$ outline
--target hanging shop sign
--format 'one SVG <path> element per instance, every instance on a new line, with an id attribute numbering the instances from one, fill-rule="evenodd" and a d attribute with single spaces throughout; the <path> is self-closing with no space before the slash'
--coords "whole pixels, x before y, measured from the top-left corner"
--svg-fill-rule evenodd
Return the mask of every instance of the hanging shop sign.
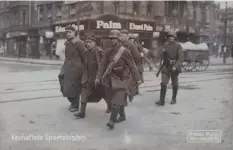
<path id="1" fill-rule="evenodd" d="M 65 27 L 61 26 L 56 26 L 55 29 L 55 33 L 60 33 L 65 32 L 66 25 Z M 83 25 L 79 25 L 79 28 L 77 25 L 73 24 L 69 26 L 71 26 L 74 27 L 76 31 L 78 30 L 83 31 L 81 30 L 85 30 L 85 26 Z"/>
<path id="2" fill-rule="evenodd" d="M 133 23 L 129 23 L 129 30 L 145 31 L 153 31 L 153 26 L 147 23 L 139 24 Z"/>
<path id="3" fill-rule="evenodd" d="M 97 20 L 96 23 L 96 29 L 121 29 L 122 27 L 121 23 L 120 22 L 116 22 L 110 21 L 105 22 L 101 20 Z"/>

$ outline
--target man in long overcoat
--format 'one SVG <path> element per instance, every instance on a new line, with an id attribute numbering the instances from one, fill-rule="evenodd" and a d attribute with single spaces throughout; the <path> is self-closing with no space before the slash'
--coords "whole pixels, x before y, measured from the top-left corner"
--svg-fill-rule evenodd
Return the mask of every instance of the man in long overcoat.
<path id="1" fill-rule="evenodd" d="M 78 118 L 85 118 L 85 114 L 87 102 L 89 101 L 91 96 L 93 96 L 94 99 L 97 100 L 104 98 L 107 102 L 108 105 L 107 110 L 106 112 L 110 111 L 109 108 L 110 107 L 106 97 L 105 96 L 105 90 L 104 86 L 99 85 L 97 88 L 95 85 L 95 81 L 97 72 L 100 67 L 100 65 L 104 52 L 100 47 L 96 46 L 96 39 L 93 33 L 92 35 L 87 35 L 85 40 L 85 44 L 87 48 L 87 50 L 85 56 L 85 64 L 84 62 L 85 67 L 81 82 L 82 83 L 81 102 L 81 111 L 74 115 Z"/>
<path id="2" fill-rule="evenodd" d="M 169 82 L 169 81 L 171 77 L 173 93 L 172 96 L 172 102 L 171 100 L 170 104 L 176 104 L 176 98 L 178 90 L 178 79 L 179 73 L 181 73 L 181 63 L 183 58 L 182 53 L 182 49 L 181 45 L 177 42 L 176 41 L 177 38 L 176 33 L 171 31 L 171 32 L 168 33 L 168 40 L 163 46 L 162 51 L 163 63 L 161 68 L 162 76 L 161 88 L 160 95 L 160 99 L 157 103 L 156 101 L 156 105 L 163 106 L 165 102 L 165 100 L 167 85 Z"/>
<path id="3" fill-rule="evenodd" d="M 129 34 L 128 30 L 124 29 L 122 31 L 121 29 L 121 34 L 120 38 L 122 43 L 122 47 L 123 46 L 129 50 L 131 54 L 136 65 L 139 72 L 142 72 L 142 62 L 141 55 L 135 44 L 129 41 Z M 139 90 L 137 83 L 131 75 L 131 79 L 129 87 L 129 92 L 128 97 L 129 95 L 129 100 L 132 101 L 134 96 L 138 94 L 139 93 L 138 88 Z M 126 97 L 126 102 L 127 100 L 127 95 Z"/>
<path id="4" fill-rule="evenodd" d="M 63 65 L 64 75 L 63 88 L 62 90 L 63 96 L 68 98 L 68 99 L 71 103 L 71 111 L 73 112 L 78 111 L 79 107 L 79 99 L 81 91 L 81 76 L 83 72 L 84 68 L 83 61 L 84 63 L 84 57 L 86 49 L 84 43 L 79 39 L 75 36 L 75 30 L 73 27 L 69 26 L 65 28 L 67 39 L 65 43 L 65 60 Z"/>
<path id="5" fill-rule="evenodd" d="M 95 80 L 96 85 L 100 84 L 100 80 L 103 84 L 109 87 L 110 87 L 111 96 L 111 100 L 112 106 L 110 120 L 107 124 L 107 126 L 111 129 L 115 128 L 114 127 L 114 123 L 124 121 L 126 118 L 124 109 L 125 105 L 125 97 L 127 93 L 130 76 L 130 72 L 134 78 L 137 82 L 137 85 L 141 83 L 140 75 L 137 68 L 130 51 L 121 45 L 120 35 L 120 31 L 116 30 L 111 30 L 110 33 L 109 37 L 112 41 L 112 48 L 104 53 L 103 60 L 102 58 L 101 64 L 96 77 L 96 82 Z M 118 112 L 120 116 L 117 120 Z"/>

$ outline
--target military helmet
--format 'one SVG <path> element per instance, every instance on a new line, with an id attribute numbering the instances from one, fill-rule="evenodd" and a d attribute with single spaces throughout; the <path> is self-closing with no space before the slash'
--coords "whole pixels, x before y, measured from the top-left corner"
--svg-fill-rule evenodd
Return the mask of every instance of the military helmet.
<path id="1" fill-rule="evenodd" d="M 172 36 L 176 38 L 177 38 L 176 32 L 174 31 L 170 31 L 169 30 L 168 35 L 167 37 Z"/>
<path id="2" fill-rule="evenodd" d="M 111 39 L 115 38 L 120 40 L 120 33 L 122 33 L 118 30 L 111 30 L 109 34 L 109 38 Z"/>

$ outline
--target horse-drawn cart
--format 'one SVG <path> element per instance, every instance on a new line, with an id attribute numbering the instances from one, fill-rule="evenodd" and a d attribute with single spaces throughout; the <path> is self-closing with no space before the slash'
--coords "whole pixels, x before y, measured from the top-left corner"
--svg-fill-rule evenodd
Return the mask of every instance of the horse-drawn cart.
<path id="1" fill-rule="evenodd" d="M 183 55 L 183 61 L 181 65 L 184 71 L 204 71 L 208 68 L 209 64 L 209 51 L 208 47 L 206 43 L 197 44 L 197 45 L 190 42 L 185 42 L 187 43 L 180 43 L 182 47 Z"/>
<path id="2" fill-rule="evenodd" d="M 187 43 L 180 43 L 182 47 L 183 56 L 183 60 L 181 64 L 183 72 L 184 71 L 204 71 L 208 68 L 209 64 L 209 51 L 208 47 L 206 43 L 196 44 L 194 44 L 190 42 L 185 42 Z M 154 63 L 156 68 L 158 68 L 160 64 L 160 53 L 157 53 L 155 57 L 154 58 L 153 63 Z"/>

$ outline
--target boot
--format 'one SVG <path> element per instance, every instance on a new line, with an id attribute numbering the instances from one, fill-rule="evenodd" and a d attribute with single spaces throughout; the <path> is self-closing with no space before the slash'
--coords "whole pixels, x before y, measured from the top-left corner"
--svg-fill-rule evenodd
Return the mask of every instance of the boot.
<path id="1" fill-rule="evenodd" d="M 107 104 L 107 108 L 106 113 L 110 113 L 112 108 L 111 105 L 111 103 L 110 102 L 106 102 Z"/>
<path id="2" fill-rule="evenodd" d="M 71 104 L 68 109 L 70 110 L 76 106 L 73 104 Z"/>
<path id="3" fill-rule="evenodd" d="M 81 105 L 81 111 L 78 113 L 74 114 L 74 117 L 75 115 L 77 119 L 84 118 L 85 118 L 85 112 L 87 103 L 86 102 L 82 102 Z"/>
<path id="4" fill-rule="evenodd" d="M 74 104 L 75 106 L 69 111 L 71 112 L 75 112 L 79 111 L 79 97 L 78 99 L 74 99 Z"/>
<path id="5" fill-rule="evenodd" d="M 126 120 L 125 110 L 124 106 L 121 106 L 119 111 L 119 115 L 120 115 L 118 119 L 117 118 L 116 123 L 119 123 Z"/>
<path id="6" fill-rule="evenodd" d="M 157 103 L 156 101 L 156 105 L 161 106 L 163 106 L 165 102 L 166 91 L 167 87 L 165 86 L 161 86 L 160 95 L 160 99 Z"/>
<path id="7" fill-rule="evenodd" d="M 176 98 L 178 90 L 178 86 L 173 86 L 173 90 L 172 101 L 169 103 L 173 105 L 174 104 L 176 104 Z"/>
<path id="8" fill-rule="evenodd" d="M 119 106 L 115 106 L 115 104 L 112 108 L 110 119 L 108 123 L 106 125 L 111 129 L 115 128 L 114 127 L 114 124 L 116 121 L 119 111 Z"/>

